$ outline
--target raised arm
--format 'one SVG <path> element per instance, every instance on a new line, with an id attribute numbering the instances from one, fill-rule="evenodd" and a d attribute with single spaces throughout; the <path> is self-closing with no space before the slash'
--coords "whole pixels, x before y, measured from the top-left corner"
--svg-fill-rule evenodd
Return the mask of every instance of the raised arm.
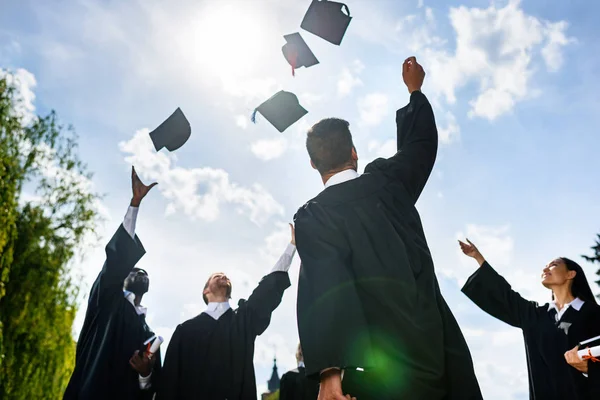
<path id="1" fill-rule="evenodd" d="M 89 306 L 93 307 L 98 306 L 105 301 L 109 301 L 114 295 L 122 296 L 122 290 L 124 281 L 135 265 L 141 258 L 145 254 L 145 250 L 139 239 L 135 234 L 135 227 L 138 210 L 142 200 L 148 192 L 156 183 L 147 186 L 143 184 L 132 166 L 132 199 L 123 223 L 119 227 L 105 248 L 106 258 L 104 265 L 92 287 L 89 299 Z"/>
<path id="2" fill-rule="evenodd" d="M 527 322 L 535 319 L 536 315 L 535 311 L 537 307 L 536 303 L 525 299 L 518 293 L 513 290 L 507 281 L 494 270 L 481 254 L 477 248 L 467 238 L 468 244 L 459 241 L 463 253 L 473 258 L 479 263 L 480 267 L 466 282 L 462 290 L 473 302 L 483 310 L 494 317 L 512 326 L 522 328 Z"/>
<path id="3" fill-rule="evenodd" d="M 274 266 L 269 274 L 262 279 L 257 287 L 246 301 L 240 304 L 240 311 L 244 311 L 248 313 L 248 320 L 254 333 L 258 335 L 262 334 L 269 325 L 272 313 L 278 306 L 281 302 L 284 291 L 291 285 L 289 278 L 288 271 L 296 251 L 295 240 L 295 232 L 294 228 L 290 223 L 291 233 L 291 240 L 284 252 Z"/>
<path id="4" fill-rule="evenodd" d="M 398 110 L 396 114 L 397 136 L 397 153 L 389 159 L 379 159 L 372 163 L 372 168 L 383 170 L 394 179 L 400 181 L 407 191 L 413 202 L 417 201 L 432 171 L 436 158 L 438 143 L 438 135 L 432 107 L 424 94 L 420 91 L 425 74 L 421 65 L 417 63 L 415 57 L 410 57 L 403 63 L 403 78 L 410 94 L 410 101 L 408 105 Z M 367 168 L 366 172 L 370 172 Z"/>

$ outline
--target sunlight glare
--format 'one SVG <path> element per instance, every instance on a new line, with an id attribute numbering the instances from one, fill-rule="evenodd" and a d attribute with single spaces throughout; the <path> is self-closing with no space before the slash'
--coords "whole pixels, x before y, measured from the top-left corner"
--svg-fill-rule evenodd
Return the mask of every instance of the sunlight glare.
<path id="1" fill-rule="evenodd" d="M 215 3 L 205 10 L 193 30 L 192 41 L 195 47 L 194 51 L 197 62 L 207 72 L 221 78 L 242 76 L 247 74 L 259 60 L 265 40 L 265 32 L 262 28 L 262 16 L 252 10 L 230 4 Z"/>

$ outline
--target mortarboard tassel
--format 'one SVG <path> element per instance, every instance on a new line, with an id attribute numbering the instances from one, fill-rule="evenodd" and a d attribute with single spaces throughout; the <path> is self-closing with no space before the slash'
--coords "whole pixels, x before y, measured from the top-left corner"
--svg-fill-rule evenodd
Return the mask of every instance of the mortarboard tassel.
<path id="1" fill-rule="evenodd" d="M 255 124 L 256 122 L 256 117 L 257 109 L 256 109 L 252 112 L 251 117 L 251 122 Z"/>
<path id="2" fill-rule="evenodd" d="M 295 71 L 297 59 L 297 55 L 298 55 L 297 51 L 294 51 L 290 56 L 290 62 L 292 70 L 292 76 L 296 77 L 295 76 Z"/>

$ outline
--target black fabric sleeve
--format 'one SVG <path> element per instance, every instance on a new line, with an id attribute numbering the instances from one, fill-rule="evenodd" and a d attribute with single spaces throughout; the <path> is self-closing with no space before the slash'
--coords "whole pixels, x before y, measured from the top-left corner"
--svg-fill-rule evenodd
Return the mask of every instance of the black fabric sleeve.
<path id="1" fill-rule="evenodd" d="M 426 96 L 419 91 L 415 91 L 411 94 L 409 104 L 396 112 L 397 138 L 397 153 L 389 159 L 377 159 L 367 166 L 364 172 L 371 172 L 373 168 L 384 171 L 394 179 L 399 180 L 404 186 L 413 202 L 417 201 L 431 173 L 436 159 L 438 144 L 438 135 L 433 110 Z"/>
<path id="2" fill-rule="evenodd" d="M 537 303 L 522 298 L 520 294 L 514 291 L 506 280 L 501 276 L 486 262 L 467 280 L 461 291 L 484 311 L 496 318 L 512 326 L 522 328 L 529 322 L 535 321 L 535 311 L 537 307 Z"/>
<path id="3" fill-rule="evenodd" d="M 164 363 L 160 371 L 160 376 L 158 384 L 157 399 L 170 399 L 174 400 L 179 398 L 179 379 L 181 367 L 180 365 L 181 357 L 181 325 L 178 325 L 172 336 L 165 356 Z"/>
<path id="4" fill-rule="evenodd" d="M 347 368 L 371 368 L 369 355 L 371 351 L 369 329 L 357 288 L 357 283 L 352 271 L 352 255 L 342 233 L 324 224 L 316 223 L 314 218 L 304 215 L 308 212 L 300 210 L 296 217 L 296 239 L 298 252 L 301 260 L 297 302 L 297 314 L 299 334 L 303 352 L 307 376 L 314 378 L 324 369 L 332 367 Z"/>
<path id="5" fill-rule="evenodd" d="M 285 290 L 291 286 L 288 272 L 276 271 L 265 276 L 251 294 L 247 301 L 240 300 L 238 312 L 245 312 L 249 318 L 247 320 L 250 325 L 250 330 L 257 336 L 261 334 L 266 330 L 270 323 L 272 313 L 280 304 Z"/>
<path id="6" fill-rule="evenodd" d="M 130 236 L 121 224 L 105 248 L 106 259 L 101 271 L 92 287 L 89 299 L 88 307 L 96 307 L 105 301 L 112 299 L 115 293 L 122 297 L 122 290 L 125 279 L 137 263 L 145 253 L 145 250 L 136 234 L 135 239 Z"/>

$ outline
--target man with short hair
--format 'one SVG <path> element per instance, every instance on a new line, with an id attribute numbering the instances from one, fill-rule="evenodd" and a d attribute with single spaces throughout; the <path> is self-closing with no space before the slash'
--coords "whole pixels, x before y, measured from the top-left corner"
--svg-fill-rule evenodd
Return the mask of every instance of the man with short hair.
<path id="1" fill-rule="evenodd" d="M 288 271 L 295 252 L 294 228 L 290 223 L 292 240 L 270 273 L 263 278 L 247 300 L 240 300 L 237 309 L 233 310 L 229 305 L 232 289 L 232 283 L 225 274 L 220 272 L 211 275 L 204 286 L 203 298 L 208 307 L 199 315 L 177 326 L 169 344 L 164 363 L 161 380 L 162 384 L 158 394 L 159 399 L 179 400 L 194 399 L 219 400 L 238 400 L 257 399 L 257 394 L 253 361 L 255 339 L 267 329 L 272 313 L 280 303 L 284 292 L 290 285 Z"/>
<path id="2" fill-rule="evenodd" d="M 84 323 L 77 343 L 75 368 L 63 397 L 65 400 L 78 399 L 92 400 L 121 399 L 151 399 L 155 393 L 161 366 L 160 353 L 150 359 L 147 354 L 139 355 L 138 351 L 146 340 L 154 335 L 145 321 L 146 308 L 141 305 L 142 296 L 149 290 L 149 278 L 145 269 L 133 268 L 146 252 L 135 232 L 137 214 L 142 200 L 156 183 L 147 186 L 143 184 L 132 166 L 132 199 L 124 220 L 106 247 L 106 261 L 91 289 Z"/>
<path id="3" fill-rule="evenodd" d="M 403 63 L 403 78 L 410 94 L 410 103 L 396 113 L 398 153 L 387 159 L 380 158 L 367 165 L 361 177 L 357 172 L 358 158 L 347 121 L 331 118 L 320 121 L 309 130 L 306 143 L 312 166 L 320 172 L 325 189 L 299 209 L 295 217 L 298 250 L 302 263 L 300 272 L 297 307 L 299 332 L 303 350 L 307 374 L 320 379 L 319 400 L 344 400 L 346 393 L 359 399 L 470 400 L 482 398 L 467 345 L 458 325 L 440 292 L 431 256 L 415 204 L 424 188 L 434 164 L 438 145 L 436 124 L 431 106 L 420 89 L 426 74 L 413 56 Z"/>
<path id="4" fill-rule="evenodd" d="M 318 381 L 308 378 L 305 373 L 304 357 L 303 356 L 301 345 L 299 343 L 296 353 L 296 358 L 298 367 L 285 373 L 281 378 L 280 383 L 279 400 L 317 400 L 319 389 L 319 385 Z"/>

